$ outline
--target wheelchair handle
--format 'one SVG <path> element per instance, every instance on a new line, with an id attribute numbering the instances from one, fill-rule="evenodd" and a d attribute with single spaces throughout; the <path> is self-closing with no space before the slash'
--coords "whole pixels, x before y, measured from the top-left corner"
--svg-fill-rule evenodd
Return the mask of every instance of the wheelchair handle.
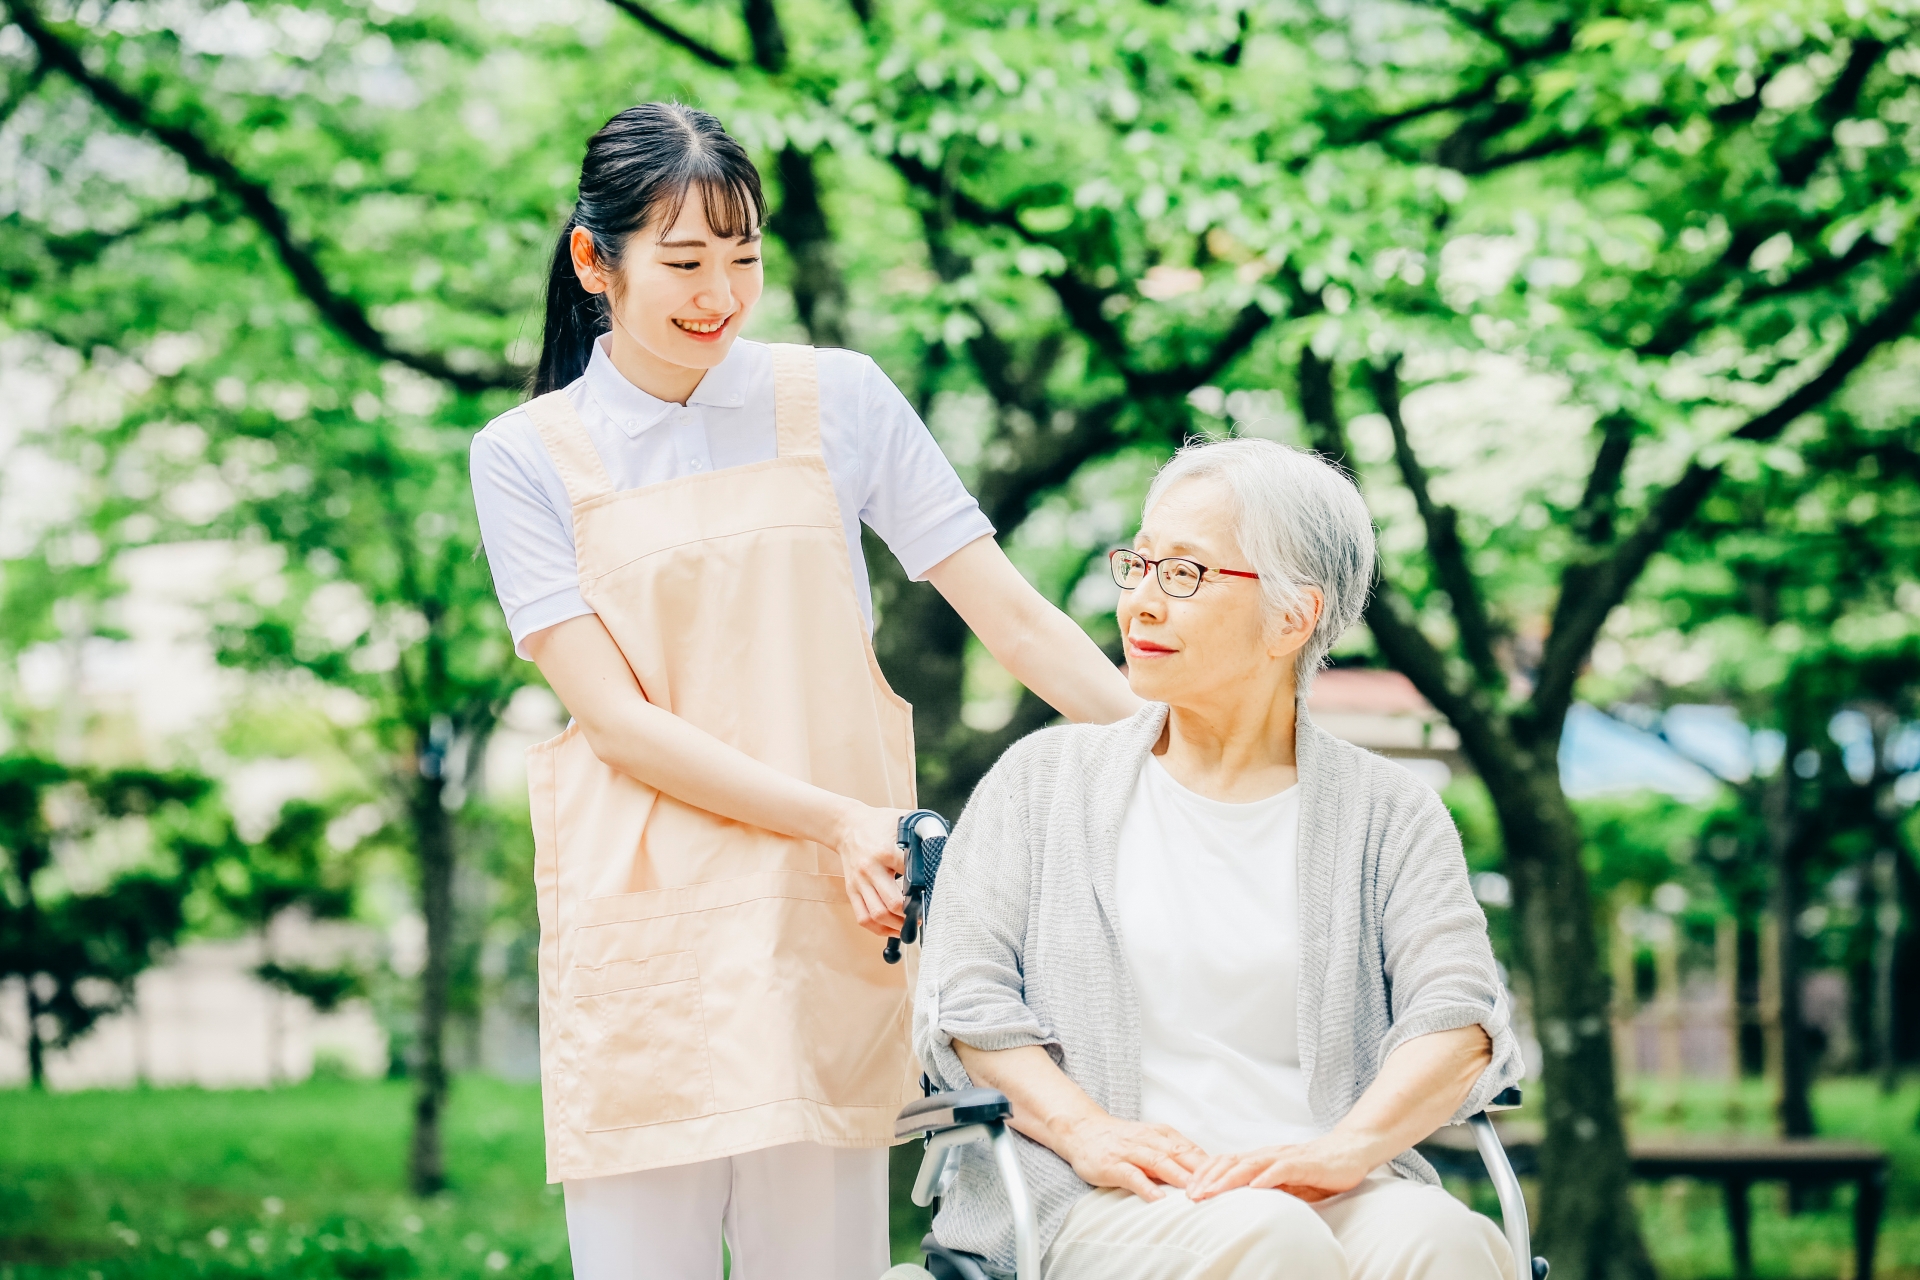
<path id="1" fill-rule="evenodd" d="M 903 875 L 904 918 L 899 937 L 887 939 L 882 958 L 889 964 L 899 963 L 902 944 L 920 941 L 931 890 L 949 830 L 946 820 L 933 811 L 921 809 L 907 814 L 900 818 L 896 845 L 903 855 Z"/>

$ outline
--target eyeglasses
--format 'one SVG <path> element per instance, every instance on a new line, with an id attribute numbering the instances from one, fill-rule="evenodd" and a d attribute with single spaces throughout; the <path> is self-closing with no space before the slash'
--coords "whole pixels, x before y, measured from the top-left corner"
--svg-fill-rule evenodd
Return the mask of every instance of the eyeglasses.
<path id="1" fill-rule="evenodd" d="M 1253 572 L 1210 568 L 1190 559 L 1175 557 L 1152 560 L 1128 549 L 1117 549 L 1108 554 L 1113 581 L 1123 589 L 1131 590 L 1143 584 L 1149 571 L 1155 572 L 1162 590 L 1171 598 L 1192 597 L 1209 574 L 1258 580 L 1259 575 Z"/>

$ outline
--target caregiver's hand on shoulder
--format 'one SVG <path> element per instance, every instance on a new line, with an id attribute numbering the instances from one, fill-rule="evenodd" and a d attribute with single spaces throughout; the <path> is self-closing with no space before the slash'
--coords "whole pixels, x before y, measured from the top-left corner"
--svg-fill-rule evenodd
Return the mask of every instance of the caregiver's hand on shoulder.
<path id="1" fill-rule="evenodd" d="M 1195 1171 L 1186 1191 L 1191 1200 L 1200 1201 L 1243 1186 L 1280 1189 L 1308 1202 L 1325 1199 L 1357 1186 L 1377 1164 L 1361 1144 L 1336 1133 L 1306 1143 L 1265 1147 L 1246 1152 L 1207 1158 Z"/>
<path id="2" fill-rule="evenodd" d="M 907 811 L 852 804 L 843 820 L 835 844 L 840 859 L 848 896 L 860 927 L 883 937 L 897 936 L 904 921 L 904 899 L 896 879 L 905 869 L 898 846 L 899 822 Z"/>
<path id="3" fill-rule="evenodd" d="M 1150 1201 L 1160 1199 L 1164 1193 L 1157 1184 L 1187 1187 L 1193 1170 L 1208 1158 L 1203 1150 L 1172 1127 L 1118 1119 L 1100 1110 L 1068 1123 L 1051 1125 L 1058 1144 L 1056 1153 L 1068 1161 L 1077 1175 L 1089 1185 L 1122 1188 Z"/>

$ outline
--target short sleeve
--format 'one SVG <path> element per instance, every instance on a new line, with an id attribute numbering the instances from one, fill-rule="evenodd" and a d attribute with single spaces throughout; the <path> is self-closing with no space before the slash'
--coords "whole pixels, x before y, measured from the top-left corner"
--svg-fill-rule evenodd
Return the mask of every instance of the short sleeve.
<path id="1" fill-rule="evenodd" d="M 912 580 L 921 580 L 933 567 L 980 537 L 993 535 L 994 529 L 926 427 L 902 393 L 876 364 L 863 358 L 861 397 L 862 415 L 861 429 L 867 440 L 860 518 L 885 541 Z"/>
<path id="2" fill-rule="evenodd" d="M 531 454 L 511 428 L 527 424 L 521 410 L 521 423 L 506 415 L 475 436 L 470 450 L 470 475 L 483 546 L 517 654 L 526 657 L 522 644 L 527 636 L 562 621 L 592 613 L 580 594 L 570 510 L 555 506 L 555 498 L 541 466 L 545 454 Z"/>

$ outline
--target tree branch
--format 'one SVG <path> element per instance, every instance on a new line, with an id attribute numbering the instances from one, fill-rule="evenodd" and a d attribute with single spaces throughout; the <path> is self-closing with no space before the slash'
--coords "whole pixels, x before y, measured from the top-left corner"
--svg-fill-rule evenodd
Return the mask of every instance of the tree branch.
<path id="1" fill-rule="evenodd" d="M 1571 521 L 1574 532 L 1590 545 L 1602 545 L 1611 541 L 1613 534 L 1613 518 L 1619 487 L 1634 438 L 1634 421 L 1624 413 L 1614 413 L 1602 423 L 1602 439 L 1580 503 Z"/>
<path id="2" fill-rule="evenodd" d="M 344 338 L 378 358 L 397 362 L 436 377 L 467 393 L 521 386 L 521 375 L 511 370 L 489 373 L 453 369 L 442 356 L 399 349 L 373 325 L 360 301 L 333 288 L 320 266 L 312 246 L 295 235 L 286 216 L 265 185 L 250 178 L 188 127 L 159 120 L 146 103 L 106 77 L 87 68 L 77 49 L 52 31 L 26 0 L 5 0 L 7 10 L 33 43 L 45 63 L 70 79 L 124 126 L 153 136 L 240 206 L 268 238 L 297 287 Z"/>
<path id="3" fill-rule="evenodd" d="M 1844 255 L 1817 260 L 1779 285 L 1746 286 L 1750 256 L 1759 245 L 1782 230 L 1801 243 L 1818 238 L 1810 232 L 1820 214 L 1796 218 L 1781 217 L 1778 205 L 1768 204 L 1756 218 L 1737 227 L 1716 263 L 1685 281 L 1680 296 L 1655 331 L 1654 338 L 1637 349 L 1640 353 L 1663 356 L 1675 353 L 1713 324 L 1714 318 L 1696 316 L 1695 309 L 1736 281 L 1740 284 L 1738 302 L 1795 291 L 1833 279 L 1878 253 L 1882 247 L 1870 237 L 1860 236 Z M 1798 150 L 1776 160 L 1783 185 L 1802 190 L 1835 145 L 1834 125 L 1857 108 L 1866 79 L 1888 49 L 1881 41 L 1856 40 L 1847 63 L 1826 92 L 1805 110 L 1813 129 Z M 1758 90 L 1751 99 L 1722 108 L 1722 112 L 1747 111 L 1758 106 Z"/>
<path id="4" fill-rule="evenodd" d="M 1484 727 L 1491 719 L 1488 708 L 1454 682 L 1445 653 L 1420 630 L 1411 605 L 1386 576 L 1384 565 L 1376 562 L 1376 577 L 1364 616 L 1387 663 L 1408 677 L 1435 708 L 1465 734 L 1468 724 Z M 1356 477 L 1344 426 L 1335 406 L 1332 363 L 1321 360 L 1308 344 L 1303 346 L 1297 361 L 1301 410 L 1315 451 Z"/>
<path id="5" fill-rule="evenodd" d="M 1540 680 L 1533 699 L 1532 719 L 1543 725 L 1557 724 L 1570 704 L 1575 683 L 1601 627 L 1669 537 L 1689 521 L 1722 475 L 1722 467 L 1695 462 L 1651 503 L 1638 524 L 1602 559 L 1575 562 L 1566 569 L 1540 668 Z M 1768 410 L 1754 416 L 1728 438 L 1761 443 L 1778 437 L 1791 423 L 1829 398 L 1879 347 L 1905 334 L 1920 314 L 1920 275 L 1909 279 L 1873 319 L 1860 326 L 1823 369 Z"/>
<path id="6" fill-rule="evenodd" d="M 769 74 L 777 74 L 785 68 L 788 52 L 787 45 L 774 0 L 742 0 L 743 19 L 748 30 L 754 53 L 754 64 Z"/>
<path id="7" fill-rule="evenodd" d="M 1407 123 L 1432 115 L 1479 105 L 1492 96 L 1507 69 L 1503 68 L 1484 78 L 1479 84 L 1447 98 L 1425 102 L 1364 120 L 1340 137 L 1329 136 L 1329 141 L 1336 145 L 1350 145 L 1371 141 Z"/>
<path id="8" fill-rule="evenodd" d="M 611 5 L 625 13 L 650 31 L 713 67 L 729 70 L 739 66 L 738 60 L 711 47 L 675 27 L 636 0 L 607 0 Z"/>
<path id="9" fill-rule="evenodd" d="M 1777 159 L 1776 164 L 1782 180 L 1788 187 L 1804 188 L 1821 162 L 1837 146 L 1832 127 L 1854 111 L 1867 77 L 1888 50 L 1888 46 L 1877 40 L 1861 38 L 1853 41 L 1848 60 L 1827 91 L 1815 103 L 1811 113 L 1815 127 L 1800 147 Z"/>
<path id="10" fill-rule="evenodd" d="M 1427 532 L 1427 553 L 1434 566 L 1439 585 L 1447 592 L 1463 652 L 1481 684 L 1490 689 L 1502 689 L 1507 681 L 1494 655 L 1491 625 L 1483 596 L 1458 533 L 1458 514 L 1452 507 L 1436 502 L 1431 495 L 1428 474 L 1412 448 L 1402 413 L 1398 357 L 1383 366 L 1368 369 L 1372 392 L 1391 429 L 1397 463 L 1403 482 L 1412 494 Z"/>
<path id="11" fill-rule="evenodd" d="M 847 346 L 847 289 L 834 253 L 834 241 L 821 199 L 817 172 L 812 155 L 787 142 L 775 158 L 781 193 L 781 206 L 769 225 L 790 251 L 794 266 L 792 292 L 796 309 L 816 346 Z M 783 71 L 789 50 L 775 0 L 742 0 L 742 18 L 748 29 L 756 67 L 772 76 Z"/>
<path id="12" fill-rule="evenodd" d="M 0 104 L 0 125 L 4 125 L 12 116 L 33 94 L 44 80 L 50 69 L 49 65 L 43 57 L 27 75 L 19 90 L 8 97 L 4 104 Z"/>
<path id="13" fill-rule="evenodd" d="M 1471 11 L 1449 0 L 1424 0 L 1429 6 L 1444 13 L 1456 23 L 1470 30 L 1506 53 L 1510 62 L 1517 63 L 1526 59 L 1529 51 L 1498 28 L 1498 11 L 1492 9 L 1482 12 Z"/>
<path id="14" fill-rule="evenodd" d="M 1093 344 L 1123 378 L 1131 394 L 1147 398 L 1182 395 L 1218 373 L 1242 353 L 1271 323 L 1272 317 L 1257 305 L 1246 306 L 1202 359 L 1159 370 L 1139 370 L 1128 361 L 1129 342 L 1102 309 L 1112 291 L 1091 286 L 1069 272 L 1046 277 L 1071 325 Z M 1016 209 L 989 207 L 948 183 L 944 175 L 915 157 L 895 154 L 888 158 L 903 178 L 960 220 L 978 228 L 996 227 L 1008 230 L 1027 243 L 1052 246 L 1045 238 L 1035 235 L 1020 222 Z M 1298 306 L 1304 296 L 1295 279 L 1289 275 L 1290 290 Z"/>
<path id="15" fill-rule="evenodd" d="M 155 227 L 182 221 L 194 215 L 203 213 L 216 218 L 223 214 L 230 214 L 230 209 L 219 196 L 209 196 L 184 200 L 141 216 L 122 228 L 112 231 L 89 230 L 67 235 L 42 235 L 40 243 L 46 254 L 61 270 L 70 271 L 96 261 L 112 246 Z M 25 225 L 17 212 L 0 219 L 0 225 Z M 23 263 L 18 271 L 8 271 L 8 276 L 16 281 L 29 279 Z"/>

